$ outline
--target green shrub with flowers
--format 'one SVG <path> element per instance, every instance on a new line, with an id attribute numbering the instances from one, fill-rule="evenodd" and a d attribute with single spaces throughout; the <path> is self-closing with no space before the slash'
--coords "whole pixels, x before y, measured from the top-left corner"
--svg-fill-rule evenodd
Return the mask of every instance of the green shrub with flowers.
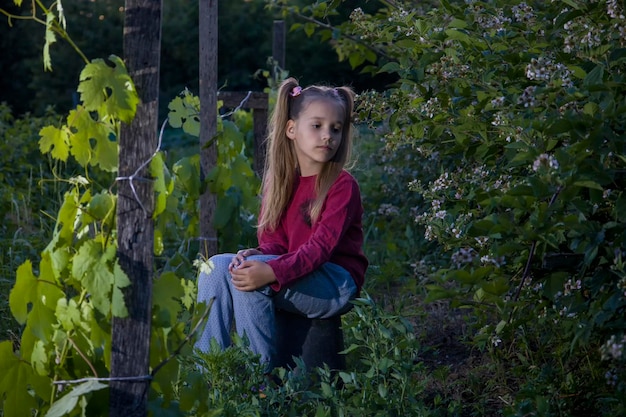
<path id="1" fill-rule="evenodd" d="M 623 2 L 611 0 L 500 1 L 381 1 L 379 12 L 370 16 L 357 7 L 347 21 L 334 21 L 337 2 L 323 1 L 301 8 L 288 1 L 269 0 L 270 6 L 281 10 L 285 16 L 305 17 L 293 27 L 332 41 L 339 56 L 367 72 L 396 74 L 398 80 L 388 91 L 362 93 L 359 98 L 359 118 L 375 127 L 382 142 L 379 157 L 396 183 L 405 183 L 404 193 L 378 186 L 375 200 L 366 201 L 369 211 L 404 220 L 389 223 L 399 240 L 407 238 L 407 229 L 422 231 L 411 235 L 413 249 L 396 253 L 395 263 L 404 254 L 404 277 L 416 268 L 420 284 L 427 280 L 428 300 L 449 300 L 452 306 L 471 310 L 471 345 L 491 355 L 493 372 L 489 387 L 481 395 L 490 396 L 504 415 L 616 415 L 626 413 L 626 228 L 626 135 L 626 20 Z M 417 259 L 415 245 L 428 249 L 428 255 Z"/>

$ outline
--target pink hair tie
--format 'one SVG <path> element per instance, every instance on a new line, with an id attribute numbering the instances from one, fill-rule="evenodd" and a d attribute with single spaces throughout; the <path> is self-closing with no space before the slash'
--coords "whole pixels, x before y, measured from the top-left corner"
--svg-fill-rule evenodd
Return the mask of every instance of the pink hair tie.
<path id="1" fill-rule="evenodd" d="M 293 97 L 295 97 L 299 96 L 302 92 L 302 87 L 300 86 L 295 86 L 290 93 L 290 95 Z"/>

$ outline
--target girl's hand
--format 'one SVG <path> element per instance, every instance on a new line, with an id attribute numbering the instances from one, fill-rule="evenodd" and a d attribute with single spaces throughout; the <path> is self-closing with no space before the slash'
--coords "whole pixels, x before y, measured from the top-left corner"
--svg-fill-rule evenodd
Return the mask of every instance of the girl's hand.
<path id="1" fill-rule="evenodd" d="M 232 274 L 232 271 L 240 266 L 242 262 L 244 262 L 247 257 L 254 255 L 260 255 L 263 253 L 258 250 L 253 248 L 248 248 L 250 249 L 239 250 L 232 260 L 229 266 L 229 270 Z"/>
<path id="2" fill-rule="evenodd" d="M 235 288 L 241 291 L 253 291 L 266 285 L 276 282 L 276 277 L 271 267 L 264 262 L 258 261 L 243 261 L 238 267 L 231 270 L 232 282 Z"/>

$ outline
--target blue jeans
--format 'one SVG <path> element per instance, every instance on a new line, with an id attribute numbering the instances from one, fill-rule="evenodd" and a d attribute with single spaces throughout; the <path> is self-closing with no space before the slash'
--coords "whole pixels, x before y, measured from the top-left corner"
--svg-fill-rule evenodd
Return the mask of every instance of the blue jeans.
<path id="1" fill-rule="evenodd" d="M 275 340 L 276 336 L 274 310 L 279 309 L 298 314 L 311 318 L 327 318 L 347 312 L 351 307 L 350 301 L 356 296 L 357 288 L 351 276 L 344 268 L 332 263 L 326 263 L 312 273 L 283 288 L 278 292 L 274 292 L 267 286 L 254 291 L 240 291 L 233 287 L 228 267 L 235 254 L 219 254 L 210 258 L 208 262 L 210 273 L 201 272 L 198 278 L 198 302 L 207 302 L 215 296 L 214 302 L 203 331 L 194 347 L 204 352 L 209 350 L 211 338 L 215 338 L 223 349 L 231 345 L 230 331 L 234 320 L 236 332 L 241 336 L 247 337 L 252 351 L 260 355 L 268 370 L 272 369 L 276 354 Z M 272 255 L 254 255 L 246 259 L 265 262 L 278 256 Z"/>

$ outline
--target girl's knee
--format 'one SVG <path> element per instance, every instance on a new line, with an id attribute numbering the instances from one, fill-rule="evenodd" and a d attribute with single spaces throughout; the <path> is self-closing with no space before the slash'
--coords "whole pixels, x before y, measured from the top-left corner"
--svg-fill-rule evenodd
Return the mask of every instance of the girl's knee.
<path id="1" fill-rule="evenodd" d="M 228 270 L 228 266 L 232 260 L 234 254 L 218 254 L 213 256 L 206 261 L 201 264 L 199 269 L 200 275 L 209 275 L 215 272 L 220 271 Z"/>

